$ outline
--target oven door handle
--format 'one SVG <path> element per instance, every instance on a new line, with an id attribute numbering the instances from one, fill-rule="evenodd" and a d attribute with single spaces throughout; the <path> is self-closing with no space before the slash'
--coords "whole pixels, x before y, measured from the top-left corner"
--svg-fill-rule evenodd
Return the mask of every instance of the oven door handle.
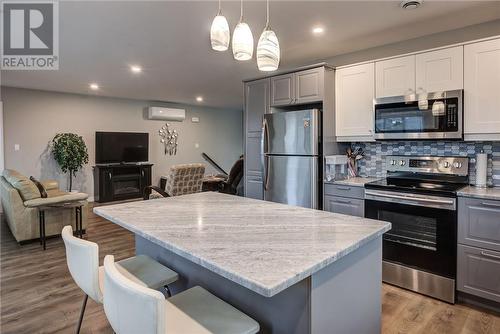
<path id="1" fill-rule="evenodd" d="M 449 205 L 453 205 L 455 202 L 452 200 L 443 200 L 424 198 L 405 196 L 396 195 L 388 194 L 384 194 L 367 191 L 365 191 L 365 195 L 369 195 L 377 197 L 382 197 L 396 199 L 407 200 L 424 203 L 443 204 Z"/>

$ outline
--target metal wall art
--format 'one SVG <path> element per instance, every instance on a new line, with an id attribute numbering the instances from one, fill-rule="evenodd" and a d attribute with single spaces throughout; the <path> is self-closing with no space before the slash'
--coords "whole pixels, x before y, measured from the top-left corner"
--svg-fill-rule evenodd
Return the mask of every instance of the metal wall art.
<path id="1" fill-rule="evenodd" d="M 178 142 L 178 134 L 176 130 L 172 129 L 170 129 L 170 125 L 171 124 L 167 123 L 163 126 L 162 126 L 158 133 L 160 137 L 160 141 L 164 146 L 164 153 L 166 156 L 168 152 L 169 155 L 175 155 L 177 154 Z"/>

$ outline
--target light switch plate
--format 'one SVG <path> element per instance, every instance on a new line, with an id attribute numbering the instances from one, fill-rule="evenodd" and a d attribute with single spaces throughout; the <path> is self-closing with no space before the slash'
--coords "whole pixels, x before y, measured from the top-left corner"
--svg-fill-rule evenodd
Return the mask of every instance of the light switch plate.
<path id="1" fill-rule="evenodd" d="M 14 151 L 19 151 L 20 149 L 20 145 L 18 144 L 14 144 Z"/>
<path id="2" fill-rule="evenodd" d="M 200 120 L 199 117 L 192 117 L 191 119 L 193 123 L 199 123 Z"/>

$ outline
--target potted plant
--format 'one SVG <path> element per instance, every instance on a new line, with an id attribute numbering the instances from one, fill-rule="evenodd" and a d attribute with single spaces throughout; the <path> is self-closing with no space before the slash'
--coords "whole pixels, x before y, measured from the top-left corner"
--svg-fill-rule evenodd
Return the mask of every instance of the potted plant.
<path id="1" fill-rule="evenodd" d="M 73 176 L 76 176 L 76 172 L 80 170 L 88 161 L 88 154 L 86 145 L 82 137 L 76 134 L 70 133 L 59 133 L 52 139 L 52 154 L 64 173 L 69 173 L 69 191 L 72 191 L 72 180 Z"/>

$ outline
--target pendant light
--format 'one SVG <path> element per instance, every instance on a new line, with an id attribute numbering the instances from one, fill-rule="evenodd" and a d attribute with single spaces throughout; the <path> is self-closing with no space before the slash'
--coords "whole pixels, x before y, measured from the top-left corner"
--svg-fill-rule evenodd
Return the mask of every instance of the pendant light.
<path id="1" fill-rule="evenodd" d="M 236 60 L 242 61 L 251 59 L 253 56 L 253 36 L 250 28 L 247 23 L 243 22 L 243 0 L 241 0 L 241 11 L 240 18 L 239 22 L 235 28 L 233 35 L 232 42 L 232 47 L 233 55 Z"/>
<path id="2" fill-rule="evenodd" d="M 212 49 L 218 51 L 225 51 L 229 48 L 230 35 L 230 31 L 228 23 L 226 18 L 222 15 L 221 4 L 221 0 L 219 0 L 219 7 L 218 12 L 213 21 L 211 26 L 210 37 Z"/>
<path id="3" fill-rule="evenodd" d="M 269 0 L 267 0 L 267 14 L 266 25 L 259 39 L 257 47 L 257 61 L 258 67 L 260 71 L 273 71 L 277 70 L 279 65 L 280 59 L 280 52 L 279 43 L 276 34 L 271 29 L 269 23 Z"/>

